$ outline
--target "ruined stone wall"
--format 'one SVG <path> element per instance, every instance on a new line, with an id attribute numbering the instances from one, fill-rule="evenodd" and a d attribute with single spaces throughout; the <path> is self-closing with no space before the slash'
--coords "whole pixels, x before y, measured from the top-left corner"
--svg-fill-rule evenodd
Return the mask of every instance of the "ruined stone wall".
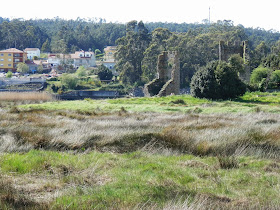
<path id="1" fill-rule="evenodd" d="M 237 42 L 238 43 L 231 44 L 227 43 L 227 45 L 224 41 L 220 41 L 219 44 L 219 60 L 222 61 L 228 61 L 231 55 L 236 54 L 238 54 L 243 58 L 245 54 L 243 43 L 241 44 Z"/>
<path id="2" fill-rule="evenodd" d="M 245 82 L 249 82 L 250 78 L 251 70 L 250 66 L 247 65 L 249 58 L 249 52 L 248 45 L 248 41 L 243 41 L 242 43 L 238 42 L 231 44 L 227 43 L 227 45 L 224 41 L 220 41 L 219 44 L 219 60 L 222 61 L 228 61 L 229 58 L 234 54 L 239 54 L 242 59 L 243 57 L 244 65 L 244 72 L 240 73 L 240 78 Z"/>
<path id="3" fill-rule="evenodd" d="M 158 78 L 155 79 L 149 83 L 144 86 L 144 92 L 145 96 L 152 96 L 156 95 L 161 96 L 166 96 L 171 94 L 175 94 L 176 95 L 180 93 L 180 72 L 179 57 L 177 52 L 168 52 L 164 51 L 158 58 L 157 70 L 158 72 Z"/>

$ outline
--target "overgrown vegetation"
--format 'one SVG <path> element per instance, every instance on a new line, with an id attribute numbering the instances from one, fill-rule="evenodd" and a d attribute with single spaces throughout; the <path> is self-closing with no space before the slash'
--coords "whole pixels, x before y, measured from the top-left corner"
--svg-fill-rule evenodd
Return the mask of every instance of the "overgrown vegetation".
<path id="1" fill-rule="evenodd" d="M 90 100 L 65 102 L 60 101 L 34 105 L 25 105 L 15 106 L 18 102 L 1 102 L 0 121 L 0 168 L 1 172 L 0 183 L 0 198 L 1 208 L 28 209 L 86 209 L 90 208 L 103 209 L 189 209 L 276 209 L 280 207 L 279 198 L 280 167 L 279 162 L 280 147 L 279 94 L 275 93 L 271 94 L 258 92 L 245 94 L 236 101 L 213 101 L 185 96 L 173 96 L 158 98 L 139 98 L 107 100 Z M 213 108 L 211 114 L 204 114 L 209 108 Z M 277 113 L 266 112 L 278 109 Z M 185 111 L 186 107 L 193 111 Z M 224 108 L 229 110 L 224 114 Z"/>
<path id="2" fill-rule="evenodd" d="M 224 99 L 235 98 L 238 96 L 243 95 L 246 91 L 246 85 L 239 79 L 238 72 L 241 68 L 240 67 L 236 69 L 235 66 L 229 63 L 221 62 L 210 62 L 207 66 L 200 69 L 196 73 L 192 78 L 191 85 L 191 94 L 196 97 L 202 98 L 217 99 Z M 242 67 L 242 62 L 238 64 Z"/>

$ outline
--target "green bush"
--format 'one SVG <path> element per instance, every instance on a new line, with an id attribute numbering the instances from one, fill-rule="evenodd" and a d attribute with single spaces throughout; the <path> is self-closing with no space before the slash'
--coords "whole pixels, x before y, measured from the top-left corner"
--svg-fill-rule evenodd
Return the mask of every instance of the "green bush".
<path id="1" fill-rule="evenodd" d="M 61 77 L 61 82 L 63 86 L 64 84 L 67 88 L 71 89 L 75 89 L 76 88 L 78 83 L 78 79 L 77 76 L 70 74 L 63 74 Z"/>
<path id="2" fill-rule="evenodd" d="M 96 72 L 98 76 L 100 79 L 101 80 L 111 80 L 113 76 L 112 72 L 105 66 L 103 65 L 99 65 L 101 66 L 98 66 L 97 72 Z"/>
<path id="3" fill-rule="evenodd" d="M 223 62 L 221 62 L 217 67 L 215 73 L 216 79 L 218 83 L 218 88 L 217 92 L 218 94 L 218 98 L 223 99 L 234 98 L 238 96 L 243 95 L 246 91 L 246 85 L 239 79 L 237 68 L 233 67 L 227 63 Z"/>
<path id="4" fill-rule="evenodd" d="M 196 97 L 200 98 L 217 99 L 225 99 L 234 98 L 238 96 L 243 95 L 246 91 L 246 85 L 239 79 L 238 74 L 236 67 L 224 62 L 219 62 L 215 61 L 215 62 L 208 63 L 206 67 L 201 67 L 196 73 L 193 77 L 191 83 L 191 94 Z"/>
<path id="5" fill-rule="evenodd" d="M 280 70 L 276 70 L 272 73 L 271 78 L 269 84 L 269 88 L 279 88 L 280 86 Z"/>
<path id="6" fill-rule="evenodd" d="M 216 99 L 218 95 L 217 92 L 218 88 L 218 84 L 215 75 L 215 70 L 218 66 L 218 62 L 210 62 L 212 63 L 208 63 L 206 67 L 201 67 L 195 74 L 192 78 L 190 86 L 191 86 L 191 94 L 196 97 L 201 98 L 205 98 Z"/>
<path id="7" fill-rule="evenodd" d="M 81 66 L 77 69 L 76 74 L 78 77 L 85 77 L 87 75 L 87 71 L 85 67 L 83 66 Z"/>
<path id="8" fill-rule="evenodd" d="M 269 70 L 269 69 L 261 66 L 257 68 L 253 70 L 253 71 L 250 78 L 250 82 L 253 86 L 254 85 L 258 86 L 264 78 L 267 78 Z"/>
<path id="9" fill-rule="evenodd" d="M 264 91 L 268 88 L 272 89 L 279 88 L 280 86 L 280 70 L 277 70 L 273 71 L 272 69 L 261 67 L 259 67 L 254 70 L 253 71 L 251 75 L 250 82 L 251 85 L 257 87 L 259 91 Z"/>
<path id="10" fill-rule="evenodd" d="M 6 78 L 11 78 L 13 75 L 14 74 L 10 71 L 9 70 L 6 74 Z"/>

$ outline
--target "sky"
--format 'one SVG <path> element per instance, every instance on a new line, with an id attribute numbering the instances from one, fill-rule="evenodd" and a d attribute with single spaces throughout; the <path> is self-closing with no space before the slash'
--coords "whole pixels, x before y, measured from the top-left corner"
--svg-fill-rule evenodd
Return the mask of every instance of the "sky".
<path id="1" fill-rule="evenodd" d="M 256 0 L 168 0 L 143 0 L 139 1 L 135 0 L 83 0 L 79 1 L 63 0 L 48 0 L 44 1 L 32 0 L 15 0 L 11 1 L 5 1 L 1 2 L 1 8 L 0 17 L 11 18 L 36 19 L 60 17 L 65 19 L 88 18 L 99 18 L 106 19 L 107 22 L 114 22 L 125 23 L 134 20 L 146 22 L 153 22 L 202 23 L 202 20 L 209 18 L 209 6 L 210 8 L 210 17 L 212 23 L 218 20 L 232 20 L 235 25 L 241 24 L 246 27 L 263 28 L 267 30 L 274 29 L 280 32 L 280 13 L 278 10 L 280 4 L 279 0 L 268 0 L 264 1 Z"/>

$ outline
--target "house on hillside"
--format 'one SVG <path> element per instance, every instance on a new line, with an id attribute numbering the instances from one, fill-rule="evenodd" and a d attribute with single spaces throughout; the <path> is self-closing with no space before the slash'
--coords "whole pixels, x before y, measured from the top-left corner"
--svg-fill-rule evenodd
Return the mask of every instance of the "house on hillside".
<path id="1" fill-rule="evenodd" d="M 104 55 L 102 64 L 112 71 L 113 75 L 116 76 L 118 75 L 114 67 L 115 67 L 116 62 L 115 61 L 114 55 L 116 51 L 116 46 L 106 46 L 108 47 L 104 48 Z"/>
<path id="2" fill-rule="evenodd" d="M 49 61 L 43 60 L 34 60 L 33 62 L 38 66 L 42 66 L 43 70 L 43 72 L 47 72 L 51 70 L 51 65 L 47 62 Z"/>
<path id="3" fill-rule="evenodd" d="M 52 54 L 48 54 L 48 63 L 51 67 L 56 68 L 60 65 L 64 63 L 70 62 L 71 58 L 72 57 L 68 54 L 58 54 L 50 53 Z"/>
<path id="4" fill-rule="evenodd" d="M 108 47 L 104 48 L 104 60 L 114 60 L 114 55 L 116 51 L 117 47 L 115 46 L 106 46 Z"/>
<path id="5" fill-rule="evenodd" d="M 39 58 L 40 56 L 40 49 L 36 48 L 27 48 L 23 51 L 27 53 L 27 57 L 29 60 L 33 60 L 35 56 Z"/>
<path id="6" fill-rule="evenodd" d="M 17 64 L 23 62 L 24 64 L 27 59 L 27 53 L 22 51 L 15 48 L 11 48 L 9 49 L 8 49 L 0 51 L 0 71 L 4 71 L 7 72 L 9 71 L 16 72 L 17 68 Z"/>
<path id="7" fill-rule="evenodd" d="M 96 65 L 96 61 L 95 54 L 93 52 L 89 51 L 76 51 L 74 54 L 70 54 L 71 60 L 72 58 L 74 62 L 73 64 L 75 68 L 77 68 L 81 66 L 88 67 L 95 67 Z"/>
<path id="8" fill-rule="evenodd" d="M 51 67 L 48 63 L 47 61 L 41 60 L 35 60 L 33 61 L 29 60 L 27 61 L 26 62 L 27 66 L 28 64 L 29 70 L 29 71 L 33 73 L 33 74 L 36 73 L 47 73 L 51 71 Z"/>
<path id="9" fill-rule="evenodd" d="M 112 72 L 114 76 L 118 76 L 118 74 L 115 69 L 114 66 L 115 68 L 115 64 L 116 64 L 114 59 L 109 59 L 111 60 L 104 60 L 102 63 L 102 64 L 112 71 Z"/>

